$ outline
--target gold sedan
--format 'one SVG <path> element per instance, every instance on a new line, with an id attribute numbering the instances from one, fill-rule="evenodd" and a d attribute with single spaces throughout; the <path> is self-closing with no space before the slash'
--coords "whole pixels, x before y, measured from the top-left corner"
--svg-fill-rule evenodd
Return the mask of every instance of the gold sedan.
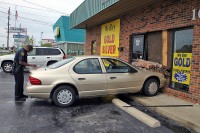
<path id="1" fill-rule="evenodd" d="M 160 88 L 164 87 L 166 80 L 163 74 L 133 67 L 133 66 L 119 59 L 114 58 L 110 57 L 96 56 L 78 56 L 74 57 L 60 61 L 45 68 L 40 68 L 36 70 L 32 70 L 29 77 L 29 81 L 26 88 L 27 93 L 29 97 L 33 98 L 52 99 L 54 103 L 58 106 L 65 107 L 69 106 L 73 104 L 77 98 L 89 97 L 93 97 L 105 95 L 110 94 L 133 93 L 141 92 L 145 95 L 150 96 L 156 95 Z"/>

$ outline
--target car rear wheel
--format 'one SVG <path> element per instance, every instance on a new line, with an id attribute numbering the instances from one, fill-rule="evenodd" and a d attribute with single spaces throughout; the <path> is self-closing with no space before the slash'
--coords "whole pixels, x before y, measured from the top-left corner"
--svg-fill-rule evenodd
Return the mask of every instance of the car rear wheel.
<path id="1" fill-rule="evenodd" d="M 59 87 L 54 91 L 53 96 L 53 101 L 55 104 L 56 105 L 60 107 L 68 107 L 72 105 L 75 101 L 76 97 L 76 94 L 73 88 L 69 86 L 61 86 Z"/>
<path id="2" fill-rule="evenodd" d="M 7 73 L 11 73 L 12 72 L 12 68 L 13 66 L 12 62 L 4 62 L 2 66 L 3 71 Z"/>
<path id="3" fill-rule="evenodd" d="M 146 81 L 143 88 L 143 94 L 147 96 L 154 96 L 158 93 L 159 89 L 159 82 L 155 79 L 150 79 Z"/>

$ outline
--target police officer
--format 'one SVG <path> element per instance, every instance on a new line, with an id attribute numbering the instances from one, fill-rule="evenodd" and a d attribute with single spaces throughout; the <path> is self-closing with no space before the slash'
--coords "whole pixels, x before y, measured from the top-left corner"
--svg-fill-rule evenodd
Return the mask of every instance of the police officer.
<path id="1" fill-rule="evenodd" d="M 31 45 L 27 45 L 27 46 L 24 47 L 26 48 L 23 48 L 18 51 L 17 52 L 14 59 L 13 70 L 14 71 L 12 71 L 15 78 L 15 101 L 24 101 L 27 99 L 24 99 L 29 97 L 23 94 L 24 77 L 24 73 L 23 71 L 26 66 L 35 67 L 37 66 L 33 64 L 28 64 L 27 61 L 27 52 L 29 52 L 33 50 L 33 47 Z"/>

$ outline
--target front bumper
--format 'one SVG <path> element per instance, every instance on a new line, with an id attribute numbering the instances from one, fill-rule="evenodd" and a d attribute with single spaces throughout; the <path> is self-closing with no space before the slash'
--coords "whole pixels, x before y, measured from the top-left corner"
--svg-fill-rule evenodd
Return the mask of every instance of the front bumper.
<path id="1" fill-rule="evenodd" d="M 166 78 L 162 78 L 161 80 L 160 78 L 160 88 L 162 88 L 166 85 L 167 81 Z"/>

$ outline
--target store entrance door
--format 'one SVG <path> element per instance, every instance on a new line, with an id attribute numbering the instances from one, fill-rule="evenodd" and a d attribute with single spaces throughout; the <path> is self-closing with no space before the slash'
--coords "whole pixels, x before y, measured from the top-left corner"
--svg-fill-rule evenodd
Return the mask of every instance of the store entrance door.
<path id="1" fill-rule="evenodd" d="M 131 58 L 132 56 L 132 61 L 133 61 L 137 59 L 144 59 L 145 55 L 144 57 L 144 46 L 145 42 L 144 39 L 144 35 L 135 35 L 133 36 L 132 37 L 132 54 Z"/>

